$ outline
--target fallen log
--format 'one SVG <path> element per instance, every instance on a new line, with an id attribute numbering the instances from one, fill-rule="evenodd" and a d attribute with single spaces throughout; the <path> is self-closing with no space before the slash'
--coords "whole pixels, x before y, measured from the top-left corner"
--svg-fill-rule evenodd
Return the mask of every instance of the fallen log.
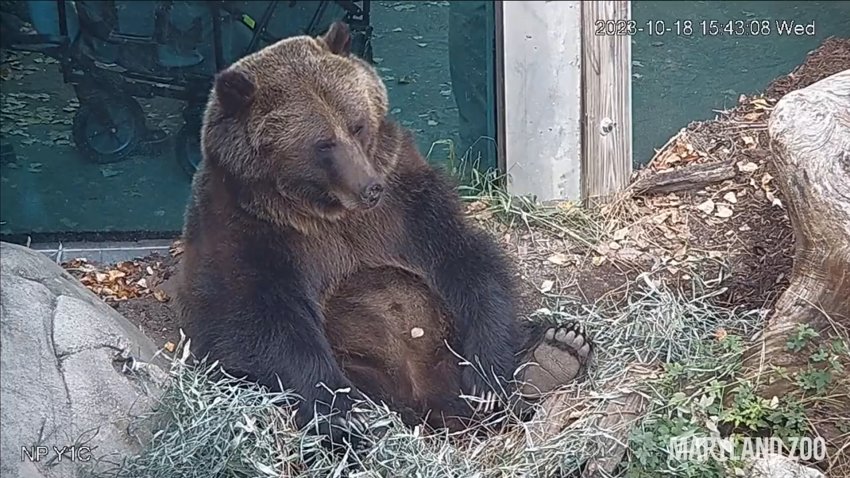
<path id="1" fill-rule="evenodd" d="M 629 371 L 618 389 L 589 401 L 601 401 L 601 407 L 591 407 L 587 397 L 575 396 L 571 394 L 553 393 L 543 401 L 528 430 L 530 439 L 537 443 L 544 443 L 556 436 L 566 428 L 572 426 L 592 427 L 598 434 L 593 455 L 583 466 L 581 478 L 603 478 L 611 475 L 625 456 L 630 433 L 646 413 L 649 401 L 645 395 L 638 391 L 635 385 L 643 382 L 644 378 L 651 374 L 652 370 L 639 367 Z"/>
<path id="2" fill-rule="evenodd" d="M 647 196 L 657 194 L 663 194 L 687 190 L 699 189 L 711 184 L 733 178 L 736 174 L 735 161 L 717 162 L 692 164 L 679 169 L 658 172 L 637 180 L 631 187 L 635 195 Z"/>

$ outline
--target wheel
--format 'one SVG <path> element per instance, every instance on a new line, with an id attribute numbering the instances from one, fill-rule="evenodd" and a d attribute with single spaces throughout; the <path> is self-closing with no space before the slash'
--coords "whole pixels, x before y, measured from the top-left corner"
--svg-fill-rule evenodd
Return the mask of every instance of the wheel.
<path id="1" fill-rule="evenodd" d="M 73 119 L 73 139 L 78 150 L 88 158 L 98 163 L 111 163 L 126 159 L 137 147 L 147 134 L 144 113 L 140 105 L 131 95 L 100 95 L 81 103 Z"/>
<path id="2" fill-rule="evenodd" d="M 190 177 L 194 175 L 200 165 L 202 158 L 200 139 L 200 125 L 191 122 L 184 125 L 177 134 L 175 141 L 175 155 L 182 168 Z"/>

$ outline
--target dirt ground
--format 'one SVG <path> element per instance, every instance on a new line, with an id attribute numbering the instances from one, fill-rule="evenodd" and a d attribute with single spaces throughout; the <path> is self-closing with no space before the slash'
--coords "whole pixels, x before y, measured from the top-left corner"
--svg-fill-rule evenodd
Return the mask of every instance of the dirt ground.
<path id="1" fill-rule="evenodd" d="M 715 280 L 712 286 L 727 288 L 716 300 L 747 309 L 769 309 L 787 285 L 792 265 L 794 241 L 782 194 L 776 188 L 766 129 L 771 109 L 782 95 L 850 67 L 850 39 L 829 39 L 794 71 L 773 81 L 762 96 L 741 97 L 739 105 L 710 121 L 691 123 L 659 150 L 648 166 L 635 174 L 633 186 L 648 177 L 714 163 L 730 165 L 731 178 L 702 187 L 670 193 L 648 194 L 629 189 L 616 201 L 593 213 L 604 226 L 585 242 L 563 222 L 541 226 L 546 220 L 511 226 L 493 220 L 491 211 L 472 202 L 468 213 L 493 232 L 515 260 L 524 286 L 521 292 L 524 310 L 529 314 L 546 303 L 549 296 L 569 297 L 576 306 L 593 303 L 601 299 L 622 300 L 629 284 L 643 271 L 654 271 L 653 279 L 674 281 L 687 286 L 694 275 Z M 179 328 L 172 302 L 174 268 L 180 261 L 179 241 L 168 256 L 157 255 L 119 264 L 90 264 L 77 260 L 63 265 L 152 338 L 160 346 L 179 341 Z M 573 217 L 570 204 L 560 204 L 553 218 Z"/>

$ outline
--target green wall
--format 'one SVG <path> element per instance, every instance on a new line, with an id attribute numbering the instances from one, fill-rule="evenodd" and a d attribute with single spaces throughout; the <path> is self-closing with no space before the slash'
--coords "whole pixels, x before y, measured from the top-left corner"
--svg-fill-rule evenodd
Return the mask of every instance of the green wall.
<path id="1" fill-rule="evenodd" d="M 692 121 L 710 119 L 715 116 L 714 111 L 734 106 L 740 94 L 751 94 L 765 89 L 773 79 L 789 72 L 828 36 L 850 37 L 850 2 L 782 1 L 635 1 L 632 5 L 632 15 L 638 26 L 646 27 L 646 22 L 661 22 L 672 31 L 659 36 L 638 32 L 633 38 L 633 111 L 634 161 L 636 165 L 645 164 L 653 156 L 653 148 L 659 148 L 680 129 Z M 776 28 L 776 21 L 792 21 L 816 26 L 814 35 L 781 35 Z M 743 22 L 733 24 L 732 36 L 725 32 L 718 36 L 703 34 L 700 24 L 704 22 L 716 21 L 721 27 L 727 22 Z M 770 27 L 766 35 L 740 35 L 736 27 L 743 25 L 749 32 L 749 22 L 767 20 Z M 691 19 L 694 30 L 691 36 L 677 34 L 676 20 L 683 22 Z M 706 29 L 710 29 L 711 23 L 705 23 Z"/>

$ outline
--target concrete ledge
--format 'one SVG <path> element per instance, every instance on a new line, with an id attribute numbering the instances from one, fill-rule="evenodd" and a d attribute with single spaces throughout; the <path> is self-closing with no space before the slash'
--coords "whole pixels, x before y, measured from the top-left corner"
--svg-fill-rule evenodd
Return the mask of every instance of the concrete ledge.
<path id="1" fill-rule="evenodd" d="M 45 243 L 31 244 L 31 248 L 45 254 L 55 262 L 59 263 L 79 258 L 86 258 L 89 262 L 100 263 L 113 263 L 143 257 L 156 252 L 164 255 L 168 255 L 172 240 L 148 240 L 128 242 L 84 242 L 58 243 Z"/>

